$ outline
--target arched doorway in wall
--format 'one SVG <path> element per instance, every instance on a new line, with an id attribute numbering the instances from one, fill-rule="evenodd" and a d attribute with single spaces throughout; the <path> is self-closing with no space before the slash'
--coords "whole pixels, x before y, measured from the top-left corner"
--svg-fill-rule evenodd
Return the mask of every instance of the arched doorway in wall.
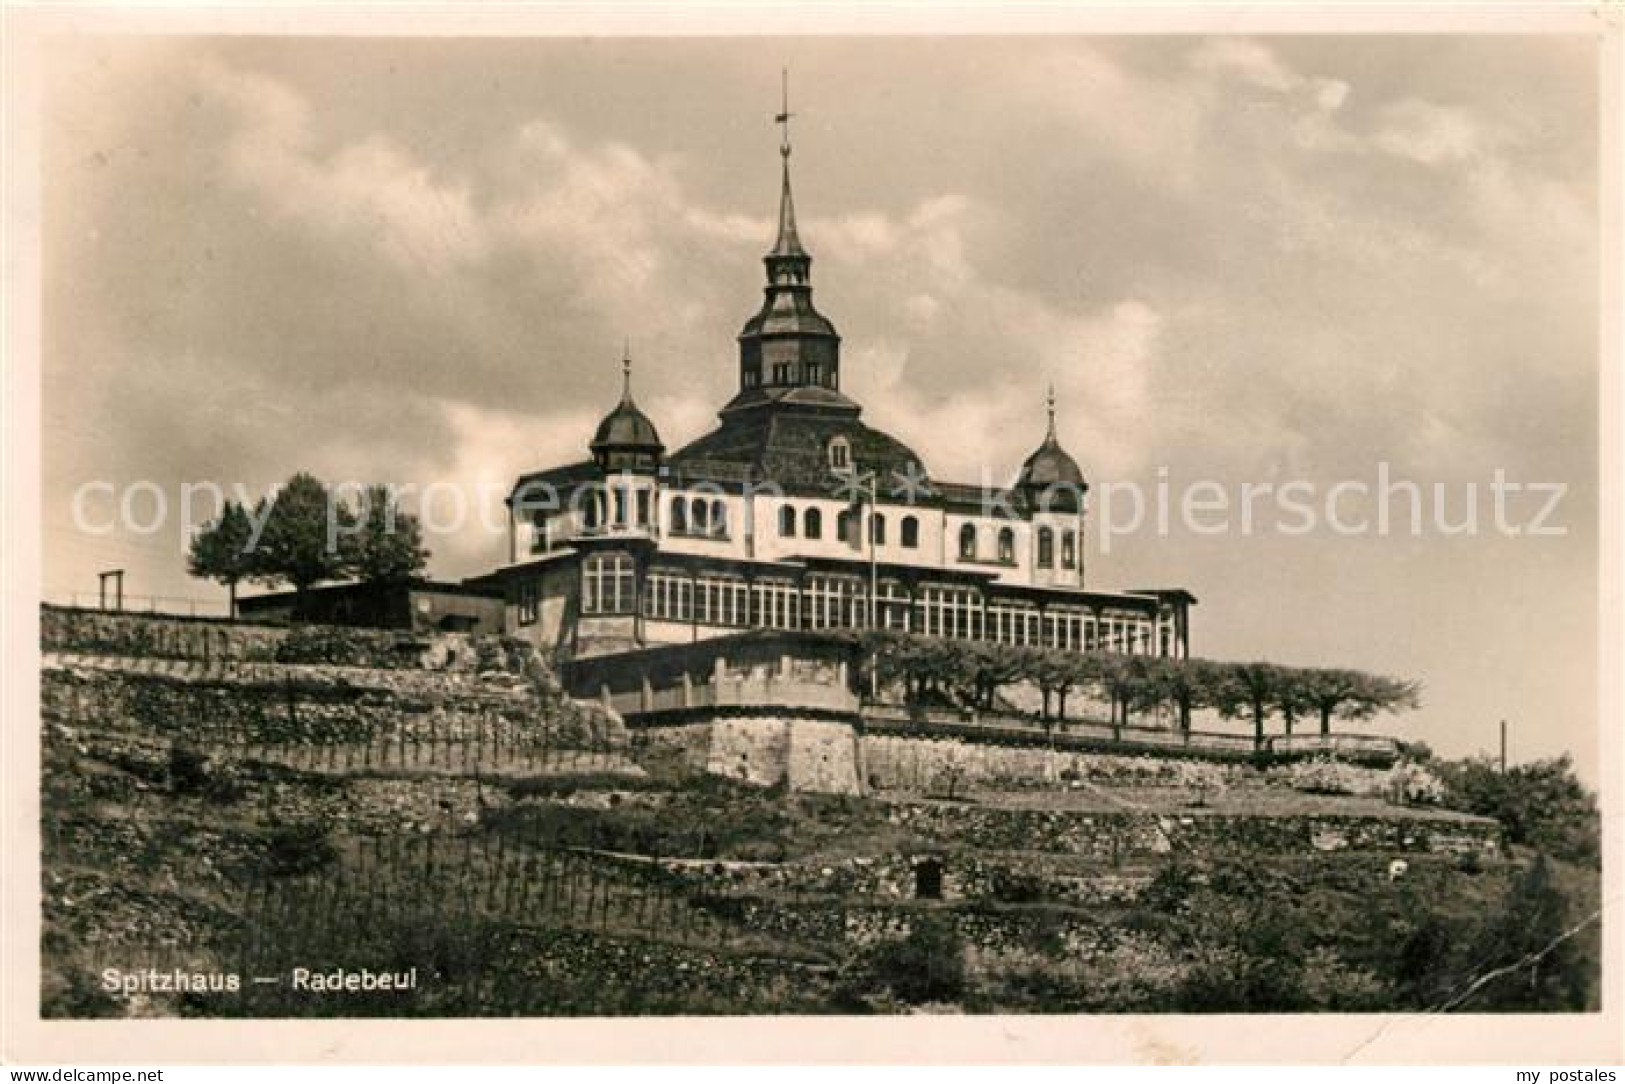
<path id="1" fill-rule="evenodd" d="M 918 860 L 914 863 L 914 898 L 919 899 L 942 899 L 942 863 L 939 859 L 932 857 Z"/>

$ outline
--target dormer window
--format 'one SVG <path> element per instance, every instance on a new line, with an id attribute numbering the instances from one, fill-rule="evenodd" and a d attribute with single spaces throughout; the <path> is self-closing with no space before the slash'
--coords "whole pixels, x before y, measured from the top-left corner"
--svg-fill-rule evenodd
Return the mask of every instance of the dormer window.
<path id="1" fill-rule="evenodd" d="M 837 436 L 831 440 L 828 446 L 828 454 L 829 464 L 832 471 L 843 472 L 851 469 L 851 453 L 850 444 L 844 436 Z"/>

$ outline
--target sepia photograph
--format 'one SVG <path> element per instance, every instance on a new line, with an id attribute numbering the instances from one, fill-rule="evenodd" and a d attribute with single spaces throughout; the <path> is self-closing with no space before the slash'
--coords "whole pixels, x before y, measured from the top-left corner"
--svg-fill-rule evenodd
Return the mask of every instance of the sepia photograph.
<path id="1" fill-rule="evenodd" d="M 37 537 L 38 583 L 6 582 L 7 621 L 38 641 L 8 647 L 6 685 L 38 690 L 27 718 L 8 705 L 6 787 L 38 801 L 8 826 L 7 877 L 29 913 L 30 1014 L 46 1022 L 741 1018 L 1109 1018 L 1375 1014 L 1600 1022 L 1605 1000 L 1604 789 L 1617 783 L 1617 478 L 1617 365 L 1607 101 L 1618 26 L 1536 33 L 630 33 L 394 33 L 385 18 L 340 32 L 74 28 L 37 37 L 37 353 L 6 362 L 38 399 L 35 497 L 7 488 L 7 517 Z"/>

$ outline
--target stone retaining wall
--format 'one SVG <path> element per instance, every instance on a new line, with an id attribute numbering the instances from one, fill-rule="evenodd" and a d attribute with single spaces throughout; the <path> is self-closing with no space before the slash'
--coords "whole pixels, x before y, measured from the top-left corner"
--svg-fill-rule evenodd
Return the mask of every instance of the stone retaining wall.
<path id="1" fill-rule="evenodd" d="M 625 748 L 626 736 L 621 719 L 599 707 L 553 698 L 524 679 L 501 673 L 485 675 L 261 663 L 224 670 L 199 665 L 181 668 L 108 667 L 102 660 L 86 666 L 58 655 L 41 674 L 41 702 L 44 718 L 73 727 L 135 731 L 209 747 L 375 744 L 417 748 L 449 742 L 515 747 L 541 740 L 557 746 Z"/>
<path id="2" fill-rule="evenodd" d="M 1358 852 L 1442 854 L 1495 853 L 1500 845 L 1500 828 L 1493 820 L 1463 816 L 1442 817 L 1331 815 L 1236 815 L 1205 813 L 1173 816 L 1130 811 L 1085 813 L 1065 810 L 1013 809 L 945 802 L 896 804 L 888 820 L 924 839 L 943 839 L 974 851 L 1039 851 L 1116 861 L 1135 856 L 1234 854 L 1287 854 Z"/>
<path id="3" fill-rule="evenodd" d="M 231 661 L 336 664 L 382 669 L 422 668 L 443 669 L 473 669 L 478 659 L 470 636 L 451 632 L 424 637 L 407 631 L 314 625 L 286 626 L 204 618 L 81 609 L 46 604 L 41 606 L 41 646 L 44 651 L 90 653 L 154 659 L 186 659 L 207 662 Z"/>

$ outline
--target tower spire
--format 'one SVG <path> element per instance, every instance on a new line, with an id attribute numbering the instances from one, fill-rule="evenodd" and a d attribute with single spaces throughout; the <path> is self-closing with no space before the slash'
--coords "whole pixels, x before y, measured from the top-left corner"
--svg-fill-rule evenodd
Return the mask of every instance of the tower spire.
<path id="1" fill-rule="evenodd" d="M 793 115 L 788 107 L 788 74 L 785 68 L 781 73 L 781 111 L 775 115 L 775 123 L 781 127 L 781 143 L 780 147 L 782 179 L 778 234 L 771 256 L 806 256 L 800 242 L 797 230 L 789 170 L 789 162 L 792 150 L 789 132 L 789 122 Z"/>
<path id="2" fill-rule="evenodd" d="M 632 401 L 630 386 L 630 378 L 632 363 L 630 355 L 630 342 L 629 337 L 624 341 L 622 362 L 623 378 L 623 389 L 622 402 L 629 405 Z"/>
<path id="3" fill-rule="evenodd" d="M 789 132 L 788 70 L 782 73 L 780 108 L 773 121 L 780 126 L 781 188 L 778 229 L 772 249 L 764 257 L 766 277 L 762 306 L 740 332 L 740 393 L 728 409 L 774 403 L 793 394 L 802 403 L 815 402 L 841 411 L 857 407 L 839 395 L 839 336 L 832 324 L 812 305 L 811 258 L 798 237 L 789 166 L 792 151 Z"/>
<path id="4" fill-rule="evenodd" d="M 1055 405 L 1056 401 L 1053 381 L 1048 385 L 1047 406 L 1048 423 L 1046 440 L 1050 443 L 1057 443 L 1056 424 L 1055 426 L 1056 409 Z"/>
<path id="5" fill-rule="evenodd" d="M 788 101 L 788 73 L 787 69 L 781 69 L 781 111 L 775 116 L 775 121 L 781 128 L 781 156 L 787 159 L 791 152 L 791 147 L 789 135 L 789 122 L 793 115 L 789 110 Z"/>

